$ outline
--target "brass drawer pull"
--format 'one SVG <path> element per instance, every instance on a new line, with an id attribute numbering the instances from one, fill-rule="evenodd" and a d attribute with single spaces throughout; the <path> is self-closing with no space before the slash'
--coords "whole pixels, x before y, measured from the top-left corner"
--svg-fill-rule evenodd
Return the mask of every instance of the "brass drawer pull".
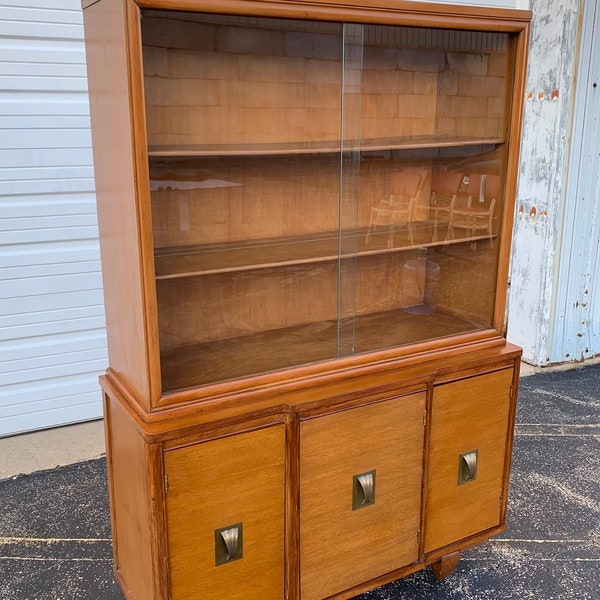
<path id="1" fill-rule="evenodd" d="M 477 448 L 467 453 L 461 454 L 459 457 L 458 484 L 459 485 L 475 480 L 477 473 L 478 452 Z"/>
<path id="2" fill-rule="evenodd" d="M 215 566 L 221 565 L 243 557 L 243 523 L 238 524 L 215 530 Z"/>
<path id="3" fill-rule="evenodd" d="M 352 508 L 355 510 L 374 504 L 375 500 L 375 480 L 376 470 L 356 475 L 353 478 L 353 499 Z"/>

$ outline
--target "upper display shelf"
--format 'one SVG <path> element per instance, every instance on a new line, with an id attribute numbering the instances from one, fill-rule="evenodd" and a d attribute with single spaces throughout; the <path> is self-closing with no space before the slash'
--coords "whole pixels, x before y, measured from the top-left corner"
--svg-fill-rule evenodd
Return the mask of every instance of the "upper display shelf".
<path id="1" fill-rule="evenodd" d="M 395 227 L 383 227 L 374 231 L 365 230 L 345 233 L 341 236 L 334 233 L 327 233 L 268 240 L 258 240 L 225 244 L 199 245 L 192 247 L 162 248 L 155 251 L 156 279 L 167 279 L 208 275 L 323 262 L 335 260 L 370 256 L 467 242 L 490 241 L 496 237 L 491 219 L 488 230 L 475 232 L 474 228 L 448 230 L 448 222 L 438 228 L 438 222 L 428 221 L 408 223 Z M 482 210 L 474 207 L 473 211 Z"/>
<path id="2" fill-rule="evenodd" d="M 497 146 L 503 144 L 505 140 L 498 137 L 477 137 L 433 136 L 425 136 L 378 138 L 366 139 L 358 141 L 354 140 L 340 143 L 340 140 L 278 143 L 203 145 L 153 145 L 148 147 L 148 156 L 153 157 L 192 157 L 215 156 L 264 156 L 298 154 L 323 154 L 336 153 L 342 151 L 379 151 L 467 147 L 472 146 Z"/>

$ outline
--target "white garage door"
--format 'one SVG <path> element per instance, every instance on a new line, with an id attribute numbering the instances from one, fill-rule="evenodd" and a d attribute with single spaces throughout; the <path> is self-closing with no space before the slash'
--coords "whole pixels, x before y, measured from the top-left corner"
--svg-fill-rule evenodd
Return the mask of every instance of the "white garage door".
<path id="1" fill-rule="evenodd" d="M 107 354 L 96 217 L 82 19 L 80 0 L 0 0 L 0 436 L 96 418 L 101 415 L 101 395 L 96 377 L 107 365 Z"/>

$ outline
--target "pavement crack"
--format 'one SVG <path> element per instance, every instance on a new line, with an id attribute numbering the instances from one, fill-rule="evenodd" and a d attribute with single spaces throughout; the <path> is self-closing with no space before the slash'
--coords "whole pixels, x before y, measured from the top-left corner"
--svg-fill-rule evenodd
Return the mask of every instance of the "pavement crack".
<path id="1" fill-rule="evenodd" d="M 7 536 L 0 538 L 0 560 L 29 560 L 34 561 L 38 560 L 61 561 L 96 561 L 113 560 L 112 541 L 108 538 L 52 538 Z"/>
<path id="2" fill-rule="evenodd" d="M 600 504 L 591 498 L 575 492 L 565 485 L 550 477 L 537 473 L 530 475 L 530 479 L 538 484 L 549 487 L 555 490 L 565 498 L 576 503 L 578 505 L 597 512 L 600 511 Z"/>
<path id="3" fill-rule="evenodd" d="M 585 396 L 581 399 L 574 398 L 570 396 L 549 390 L 540 388 L 533 389 L 533 393 L 554 398 L 561 399 L 576 405 L 596 408 L 600 408 L 600 401 L 598 398 L 590 396 Z"/>
<path id="4" fill-rule="evenodd" d="M 515 436 L 540 437 L 573 437 L 600 438 L 600 424 L 569 424 L 553 423 L 549 424 L 541 423 L 522 423 L 515 426 Z"/>

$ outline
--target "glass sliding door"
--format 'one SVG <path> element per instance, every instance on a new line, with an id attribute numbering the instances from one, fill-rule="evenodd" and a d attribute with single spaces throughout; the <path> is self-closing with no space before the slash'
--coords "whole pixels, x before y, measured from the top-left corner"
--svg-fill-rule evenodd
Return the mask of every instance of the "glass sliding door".
<path id="1" fill-rule="evenodd" d="M 379 350 L 481 331 L 493 327 L 504 199 L 513 46 L 510 34 L 145 10 L 142 21 L 143 59 L 157 303 L 163 391 L 171 391 Z"/>

